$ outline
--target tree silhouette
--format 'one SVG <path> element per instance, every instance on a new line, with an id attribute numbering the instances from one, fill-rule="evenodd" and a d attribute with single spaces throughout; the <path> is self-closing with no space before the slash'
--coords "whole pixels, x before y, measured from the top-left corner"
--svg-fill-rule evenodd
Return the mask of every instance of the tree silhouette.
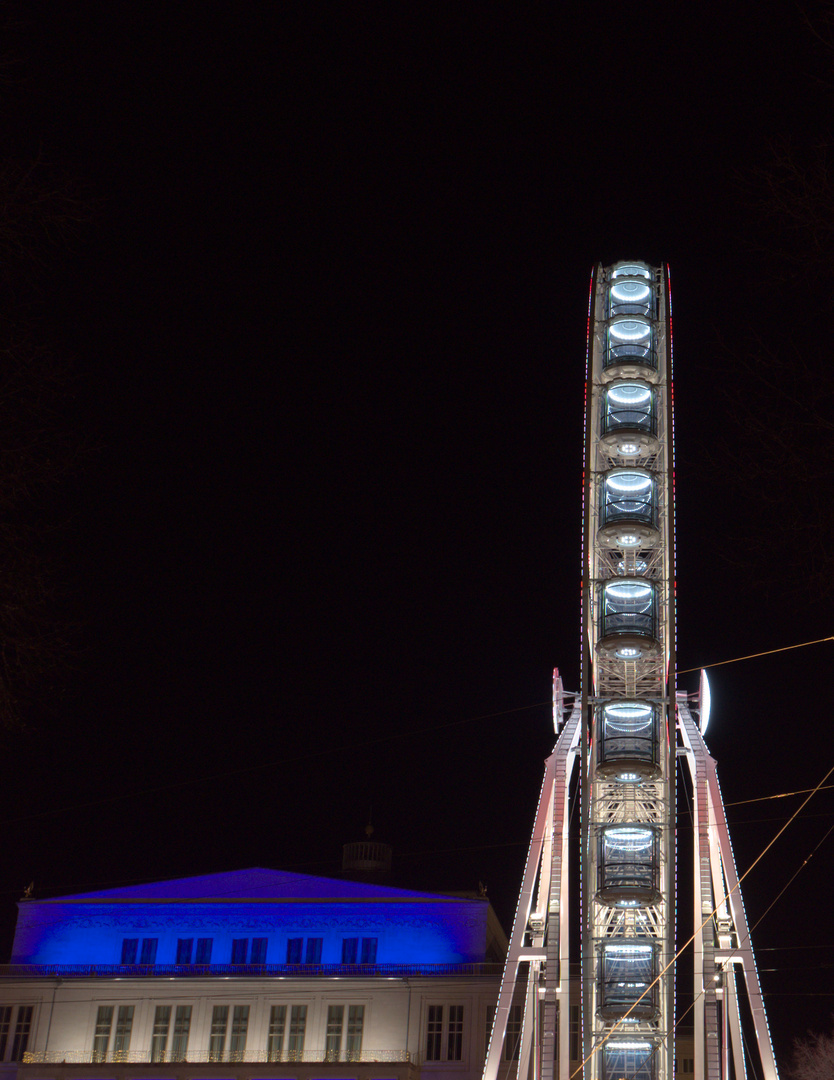
<path id="1" fill-rule="evenodd" d="M 819 1034 L 809 1033 L 805 1039 L 796 1039 L 794 1045 L 794 1055 L 790 1070 L 791 1080 L 829 1080 L 834 1074 L 834 1032 L 827 1034 Z"/>

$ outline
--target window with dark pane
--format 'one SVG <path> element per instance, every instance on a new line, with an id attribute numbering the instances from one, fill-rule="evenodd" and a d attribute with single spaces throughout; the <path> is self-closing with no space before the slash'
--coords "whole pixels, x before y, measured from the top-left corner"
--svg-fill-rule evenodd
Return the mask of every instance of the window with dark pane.
<path id="1" fill-rule="evenodd" d="M 518 1061 L 522 1023 L 522 1005 L 511 1005 L 508 1017 L 505 1041 L 505 1050 L 504 1055 L 506 1061 Z"/>
<path id="2" fill-rule="evenodd" d="M 193 938 L 188 939 L 178 939 L 177 943 L 176 962 L 179 965 L 191 965 L 193 946 Z"/>
<path id="3" fill-rule="evenodd" d="M 9 1032 L 11 1024 L 11 1020 L 12 1006 L 0 1006 L 0 1061 L 5 1060 Z"/>
<path id="4" fill-rule="evenodd" d="M 271 1006 L 270 1014 L 267 1045 L 267 1060 L 272 1061 L 280 1061 L 284 1046 L 284 1033 L 286 1025 L 286 1005 Z"/>
<path id="5" fill-rule="evenodd" d="M 26 1051 L 28 1044 L 33 1012 L 33 1006 L 20 1006 L 18 1010 L 11 1055 L 11 1061 L 22 1061 L 23 1056 Z"/>
<path id="6" fill-rule="evenodd" d="M 236 1005 L 233 1009 L 230 1042 L 230 1060 L 243 1060 L 243 1056 L 246 1046 L 249 1015 L 249 1005 Z"/>
<path id="7" fill-rule="evenodd" d="M 321 964 L 323 938 L 308 938 L 306 945 L 305 963 L 314 965 Z"/>
<path id="8" fill-rule="evenodd" d="M 487 1004 L 486 1009 L 485 1041 L 484 1044 L 484 1058 L 486 1059 L 491 1038 L 496 1008 L 494 1004 Z"/>
<path id="9" fill-rule="evenodd" d="M 218 1061 L 222 1060 L 225 1047 L 226 1034 L 228 1023 L 229 1005 L 217 1005 L 213 1007 L 210 1035 L 209 1052 L 209 1060 Z"/>
<path id="10" fill-rule="evenodd" d="M 462 1061 L 463 1033 L 463 1023 L 464 1009 L 463 1005 L 450 1005 L 449 1012 L 446 1059 L 450 1061 Z"/>
<path id="11" fill-rule="evenodd" d="M 140 962 L 143 965 L 154 965 L 156 961 L 157 948 L 158 944 L 158 939 L 154 938 L 147 938 L 142 940 Z"/>
<path id="12" fill-rule="evenodd" d="M 109 1042 L 114 1010 L 113 1006 L 98 1006 L 93 1045 L 93 1060 L 98 1062 L 105 1061 L 109 1047 Z"/>
<path id="13" fill-rule="evenodd" d="M 268 939 L 264 937 L 252 939 L 250 961 L 251 964 L 262 965 L 266 963 L 267 943 Z"/>
<path id="14" fill-rule="evenodd" d="M 360 1060 L 362 1044 L 364 1021 L 364 1005 L 351 1005 L 348 1009 L 348 1017 L 346 1041 L 346 1052 L 348 1060 L 355 1061 Z"/>
<path id="15" fill-rule="evenodd" d="M 114 1055 L 123 1055 L 129 1051 L 134 1013 L 134 1005 L 118 1007 L 113 1047 Z"/>
<path id="16" fill-rule="evenodd" d="M 197 938 L 196 949 L 195 964 L 209 965 L 211 962 L 213 939 L 209 938 Z"/>
<path id="17" fill-rule="evenodd" d="M 426 1061 L 441 1061 L 441 1052 L 443 1017 L 443 1007 L 439 1005 L 429 1005 L 427 1015 Z"/>
<path id="18" fill-rule="evenodd" d="M 167 1045 L 172 1009 L 171 1005 L 162 1005 L 155 1008 L 152 1036 L 151 1057 L 151 1062 L 162 1062 L 166 1060 Z"/>
<path id="19" fill-rule="evenodd" d="M 361 963 L 372 965 L 376 963 L 377 959 L 377 950 L 378 938 L 363 938 L 361 949 Z"/>
<path id="20" fill-rule="evenodd" d="M 344 1013 L 344 1006 L 340 1005 L 328 1005 L 326 1036 L 326 1060 L 333 1061 L 338 1061 L 340 1056 Z"/>
<path id="21" fill-rule="evenodd" d="M 307 1005 L 295 1005 L 291 1008 L 288 1044 L 288 1053 L 290 1060 L 300 1060 L 303 1054 L 305 1038 L 307 1011 Z"/>
<path id="22" fill-rule="evenodd" d="M 171 1061 L 184 1061 L 186 1057 L 189 1039 L 192 1010 L 192 1006 L 177 1006 L 175 1014 L 174 1027 L 171 1050 Z"/>
<path id="23" fill-rule="evenodd" d="M 138 938 L 126 938 L 122 940 L 121 961 L 123 965 L 136 964 L 139 940 Z"/>

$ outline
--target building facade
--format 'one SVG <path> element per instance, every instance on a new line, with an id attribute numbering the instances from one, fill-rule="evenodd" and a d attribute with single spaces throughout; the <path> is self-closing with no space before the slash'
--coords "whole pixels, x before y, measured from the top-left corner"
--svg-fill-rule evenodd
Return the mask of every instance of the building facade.
<path id="1" fill-rule="evenodd" d="M 165 1080 L 260 1077 L 278 1080 L 409 1080 L 422 1076 L 445 1080 L 474 1080 L 481 1073 L 507 942 L 488 900 L 481 895 L 438 895 L 262 869 L 253 869 L 51 899 L 21 900 L 11 962 L 0 970 L 0 1078 L 36 1080 L 142 1080 L 150 1075 Z M 505 1075 L 515 1071 L 512 1047 L 508 1047 Z"/>

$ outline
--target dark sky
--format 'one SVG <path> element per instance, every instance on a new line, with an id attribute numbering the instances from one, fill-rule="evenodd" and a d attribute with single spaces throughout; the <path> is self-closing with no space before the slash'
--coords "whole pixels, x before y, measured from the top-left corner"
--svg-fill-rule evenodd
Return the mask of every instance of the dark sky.
<path id="1" fill-rule="evenodd" d="M 787 476 L 738 478 L 747 393 L 759 390 L 735 362 L 760 335 L 777 351 L 798 345 L 823 374 L 824 277 L 774 286 L 773 259 L 757 252 L 774 240 L 755 203 L 776 142 L 790 135 L 808 146 L 825 137 L 827 54 L 793 4 L 626 7 L 394 4 L 77 3 L 20 5 L 11 42 L 21 60 L 3 94 L 11 152 L 54 164 L 76 179 L 92 210 L 78 238 L 56 254 L 33 298 L 43 336 L 75 366 L 66 419 L 90 450 L 57 501 L 70 523 L 60 542 L 79 657 L 59 696 L 26 731 L 5 735 L 5 817 L 1 923 L 12 926 L 15 900 L 34 877 L 37 896 L 259 864 L 324 875 L 338 872 L 342 842 L 360 838 L 371 811 L 377 836 L 394 844 L 396 881 L 423 888 L 472 889 L 482 880 L 509 925 L 552 729 L 548 703 L 553 665 L 578 690 L 583 374 L 590 267 L 628 257 L 671 264 L 674 284 L 677 422 L 679 665 L 682 669 L 831 634 L 827 602 L 805 583 L 803 517 Z M 834 762 L 827 682 L 830 644 L 715 670 L 712 746 L 728 803 L 814 786 Z M 778 1050 L 809 1025 L 825 1026 L 832 1007 L 829 841 L 766 918 L 755 936 Z M 747 880 L 747 913 L 755 923 L 832 823 L 831 799 L 822 794 Z M 756 485 L 784 488 L 784 521 L 795 523 L 797 558 L 748 556 L 742 520 L 757 507 Z M 739 869 L 744 871 L 798 803 L 791 798 L 730 808 Z"/>

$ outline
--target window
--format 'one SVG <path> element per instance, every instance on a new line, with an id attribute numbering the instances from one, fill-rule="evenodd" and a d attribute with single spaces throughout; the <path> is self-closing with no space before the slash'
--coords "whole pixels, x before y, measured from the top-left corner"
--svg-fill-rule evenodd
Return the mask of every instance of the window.
<path id="1" fill-rule="evenodd" d="M 155 1008 L 152 1037 L 151 1062 L 174 1061 L 184 1061 L 186 1057 L 192 1008 L 191 1006 L 177 1006 L 175 1011 L 173 1034 L 170 1054 L 166 1056 L 172 1009 L 171 1005 L 162 1005 Z"/>
<path id="2" fill-rule="evenodd" d="M 569 1048 L 570 1060 L 575 1061 L 580 1060 L 580 1005 L 571 1005 L 569 1016 Z"/>
<path id="3" fill-rule="evenodd" d="M 519 1003 L 510 1007 L 507 1024 L 504 1053 L 505 1061 L 517 1061 L 519 1057 L 519 1050 L 521 1037 L 522 1019 L 522 1007 Z"/>
<path id="4" fill-rule="evenodd" d="M 249 963 L 261 965 L 266 962 L 267 938 L 253 938 L 251 942 L 251 954 L 249 950 L 249 939 L 233 939 L 231 957 L 231 963 L 242 965 Z M 298 961 L 289 959 L 290 945 L 295 941 L 300 942 L 304 939 L 292 939 L 288 944 L 288 954 L 287 963 L 300 962 L 300 952 Z"/>
<path id="5" fill-rule="evenodd" d="M 449 1009 L 449 1014 L 446 1061 L 460 1061 L 462 1057 L 463 1033 L 463 1005 L 451 1005 Z"/>
<path id="6" fill-rule="evenodd" d="M 346 1044 L 347 1059 L 351 1061 L 361 1060 L 362 1041 L 364 1024 L 364 1005 L 350 1005 L 348 1009 L 348 1020 Z"/>
<path id="7" fill-rule="evenodd" d="M 175 1015 L 174 1028 L 171 1051 L 171 1061 L 184 1061 L 186 1057 L 190 1028 L 192 1006 L 177 1006 Z"/>
<path id="8" fill-rule="evenodd" d="M 284 1040 L 284 1034 L 286 1023 L 286 1006 L 271 1006 L 268 1032 L 267 1049 L 267 1061 L 280 1061 L 283 1052 Z"/>
<path id="9" fill-rule="evenodd" d="M 443 1019 L 443 1007 L 439 1005 L 428 1005 L 427 1026 L 426 1061 L 439 1061 L 441 1057 L 441 1050 Z"/>
<path id="10" fill-rule="evenodd" d="M 209 938 L 197 938 L 195 964 L 209 965 L 211 961 L 213 939 Z"/>
<path id="11" fill-rule="evenodd" d="M 342 964 L 350 965 L 357 964 L 359 939 L 355 938 L 344 938 L 342 941 Z"/>
<path id="12" fill-rule="evenodd" d="M 362 938 L 361 957 L 360 963 L 365 964 L 376 964 L 377 948 L 378 938 Z"/>
<path id="13" fill-rule="evenodd" d="M 176 963 L 179 965 L 191 965 L 193 945 L 193 939 L 177 939 Z"/>
<path id="14" fill-rule="evenodd" d="M 155 1011 L 152 1035 L 151 1062 L 165 1062 L 167 1047 L 168 1035 L 171 1016 L 171 1005 L 156 1006 Z"/>
<path id="15" fill-rule="evenodd" d="M 11 1018 L 12 1006 L 2 1006 L 0 1009 L 0 1062 L 5 1059 L 9 1031 L 11 1023 Z"/>
<path id="16" fill-rule="evenodd" d="M 242 1061 L 244 1056 L 247 1038 L 249 1013 L 249 1005 L 236 1005 L 233 1009 L 230 1043 L 230 1061 Z"/>
<path id="17" fill-rule="evenodd" d="M 293 1005 L 291 1009 L 288 1043 L 288 1056 L 290 1060 L 301 1060 L 303 1055 L 306 1025 L 307 1005 Z"/>
<path id="18" fill-rule="evenodd" d="M 321 963 L 321 959 L 323 938 L 307 938 L 306 949 L 305 963 L 317 965 Z"/>
<path id="19" fill-rule="evenodd" d="M 125 1055 L 129 1051 L 134 1013 L 134 1005 L 120 1006 L 118 1010 L 113 1047 L 114 1059 L 119 1055 Z"/>
<path id="20" fill-rule="evenodd" d="M 114 1010 L 112 1006 L 98 1006 L 93 1048 L 93 1062 L 99 1062 L 106 1060 Z"/>
<path id="21" fill-rule="evenodd" d="M 364 1023 L 364 1005 L 351 1005 L 347 1007 L 347 1015 L 344 1005 L 329 1005 L 327 1015 L 325 1059 L 329 1061 L 338 1061 L 343 1060 L 360 1061 Z"/>
<path id="22" fill-rule="evenodd" d="M 463 1005 L 429 1005 L 426 1017 L 426 1062 L 460 1062 L 463 1058 Z"/>
<path id="23" fill-rule="evenodd" d="M 329 1061 L 338 1061 L 341 1052 L 342 1030 L 344 1018 L 344 1006 L 340 1005 L 328 1005 L 325 1057 Z"/>
<path id="24" fill-rule="evenodd" d="M 289 938 L 287 944 L 287 951 L 286 964 L 300 964 L 302 961 L 302 954 L 303 938 Z"/>
<path id="25" fill-rule="evenodd" d="M 157 947 L 158 943 L 158 939 L 152 938 L 147 938 L 142 940 L 141 949 L 140 964 L 145 965 L 154 965 L 156 960 Z"/>
<path id="26" fill-rule="evenodd" d="M 209 1061 L 216 1061 L 222 1060 L 225 1047 L 226 1033 L 228 1022 L 229 1007 L 225 1005 L 217 1005 L 213 1007 L 210 1036 L 209 1053 Z"/>
<path id="27" fill-rule="evenodd" d="M 122 940 L 121 960 L 121 964 L 136 964 L 138 945 L 138 938 L 126 938 Z"/>
<path id="28" fill-rule="evenodd" d="M 33 1011 L 33 1006 L 19 1006 L 17 1013 L 17 1019 L 12 1047 L 11 1060 L 16 1061 L 21 1061 L 27 1048 L 31 1026 Z"/>
<path id="29" fill-rule="evenodd" d="M 487 1004 L 486 1009 L 485 1039 L 484 1044 L 484 1058 L 485 1060 L 489 1049 L 496 1008 L 495 1004 Z"/>

